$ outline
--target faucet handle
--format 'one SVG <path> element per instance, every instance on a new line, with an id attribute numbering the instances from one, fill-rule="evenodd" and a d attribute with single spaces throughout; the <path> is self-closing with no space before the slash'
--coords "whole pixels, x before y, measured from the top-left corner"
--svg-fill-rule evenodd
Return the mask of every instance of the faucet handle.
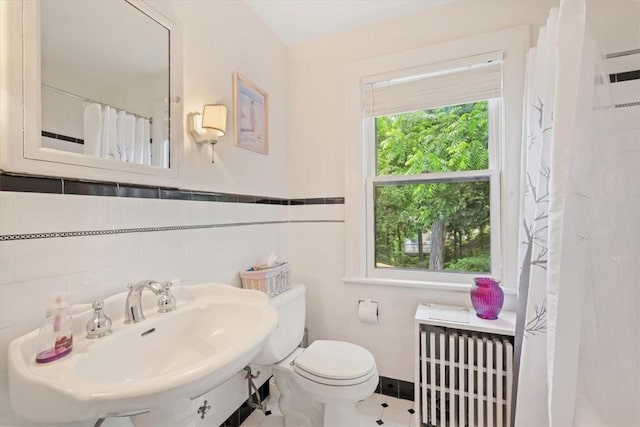
<path id="1" fill-rule="evenodd" d="M 163 292 L 158 301 L 158 313 L 166 313 L 172 311 L 176 309 L 176 301 L 175 297 L 171 294 L 171 288 L 173 284 L 171 281 L 165 281 L 162 285 Z"/>
<path id="2" fill-rule="evenodd" d="M 112 328 L 112 322 L 110 318 L 104 314 L 103 307 L 104 309 L 104 302 L 100 299 L 96 299 L 93 303 L 92 308 L 93 306 L 94 312 L 92 318 L 87 323 L 85 328 L 87 333 L 87 338 L 90 339 L 100 338 L 108 335 L 112 333 L 111 326 Z"/>

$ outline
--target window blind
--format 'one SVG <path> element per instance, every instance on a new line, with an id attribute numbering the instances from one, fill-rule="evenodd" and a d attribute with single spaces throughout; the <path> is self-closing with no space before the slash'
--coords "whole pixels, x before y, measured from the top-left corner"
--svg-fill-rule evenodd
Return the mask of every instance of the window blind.
<path id="1" fill-rule="evenodd" d="M 444 64 L 437 69 L 420 72 L 415 70 L 402 76 L 386 79 L 375 80 L 364 84 L 364 108 L 365 116 L 370 117 L 389 115 L 406 112 L 467 103 L 488 99 L 502 97 L 502 57 L 501 52 L 466 59 Z"/>

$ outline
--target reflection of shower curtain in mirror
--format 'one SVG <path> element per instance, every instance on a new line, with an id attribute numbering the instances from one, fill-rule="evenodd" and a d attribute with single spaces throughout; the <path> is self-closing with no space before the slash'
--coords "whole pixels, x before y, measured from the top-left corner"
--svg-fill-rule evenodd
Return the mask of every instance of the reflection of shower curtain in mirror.
<path id="1" fill-rule="evenodd" d="M 102 116 L 103 119 L 102 126 L 101 143 L 100 156 L 104 158 L 108 158 L 110 153 L 115 149 L 116 141 L 116 110 L 109 106 L 105 106 Z"/>
<path id="2" fill-rule="evenodd" d="M 150 164 L 150 124 L 148 118 L 138 117 L 123 110 L 118 111 L 108 105 L 102 106 L 97 103 L 88 103 L 85 108 L 84 115 L 84 153 L 93 156 L 113 159 L 141 164 Z"/>
<path id="3" fill-rule="evenodd" d="M 147 119 L 139 117 L 136 121 L 135 135 L 134 148 L 134 152 L 133 154 L 134 158 L 133 162 L 140 164 L 150 164 L 147 162 L 145 162 L 144 153 L 145 152 L 144 147 L 146 140 L 146 144 L 149 144 L 149 123 Z"/>
<path id="4" fill-rule="evenodd" d="M 101 149 L 102 125 L 102 114 L 101 105 L 97 103 L 90 103 L 85 107 L 84 114 L 84 142 L 83 153 L 92 156 L 100 156 Z"/>
<path id="5" fill-rule="evenodd" d="M 169 168 L 169 143 L 168 126 L 167 126 L 169 114 L 168 107 L 165 101 L 161 101 L 154 104 L 151 131 L 152 138 L 151 149 L 151 164 L 158 167 Z"/>

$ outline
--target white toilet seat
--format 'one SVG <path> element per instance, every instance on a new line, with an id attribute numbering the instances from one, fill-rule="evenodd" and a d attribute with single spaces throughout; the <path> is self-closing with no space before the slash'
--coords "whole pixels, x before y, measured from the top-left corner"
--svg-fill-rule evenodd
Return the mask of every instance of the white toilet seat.
<path id="1" fill-rule="evenodd" d="M 369 351 L 355 344 L 339 341 L 319 340 L 311 344 L 293 363 L 293 369 L 295 373 L 308 380 L 318 384 L 330 386 L 351 386 L 361 384 L 370 380 L 373 376 L 377 376 L 375 360 Z"/>
<path id="2" fill-rule="evenodd" d="M 332 386 L 336 386 L 340 387 L 357 385 L 363 383 L 367 381 L 371 378 L 377 374 L 373 369 L 368 375 L 358 378 L 346 380 L 338 380 L 321 377 L 311 374 L 300 369 L 296 369 L 294 365 L 294 370 L 296 374 L 308 380 L 316 383 L 320 385 Z"/>
<path id="3" fill-rule="evenodd" d="M 375 391 L 379 380 L 376 366 L 372 354 L 365 349 L 350 343 L 336 342 L 316 341 L 306 349 L 298 348 L 283 360 L 274 366 L 273 371 L 274 378 L 282 394 L 279 400 L 280 408 L 285 418 L 285 426 L 313 426 L 352 427 L 360 424 L 356 403 L 367 398 Z M 309 372 L 310 370 L 321 375 Z"/>

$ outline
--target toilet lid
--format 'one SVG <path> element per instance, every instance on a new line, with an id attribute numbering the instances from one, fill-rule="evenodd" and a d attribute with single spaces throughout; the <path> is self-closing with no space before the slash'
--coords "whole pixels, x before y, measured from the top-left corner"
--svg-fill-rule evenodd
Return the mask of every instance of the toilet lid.
<path id="1" fill-rule="evenodd" d="M 351 382 L 371 375 L 376 368 L 373 356 L 369 351 L 357 345 L 345 342 L 337 341 L 320 340 L 312 343 L 294 362 L 294 370 L 303 376 L 313 379 L 324 379 Z"/>

